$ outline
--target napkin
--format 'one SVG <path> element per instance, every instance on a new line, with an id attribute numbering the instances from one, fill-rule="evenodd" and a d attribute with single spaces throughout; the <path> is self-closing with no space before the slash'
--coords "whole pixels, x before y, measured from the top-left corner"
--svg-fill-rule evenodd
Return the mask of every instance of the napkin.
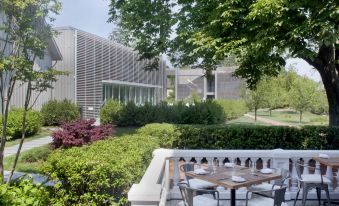
<path id="1" fill-rule="evenodd" d="M 199 169 L 195 169 L 194 172 L 196 174 L 203 175 L 201 174 L 205 174 L 209 173 L 205 170 L 200 168 Z"/>
<path id="2" fill-rule="evenodd" d="M 273 170 L 269 168 L 264 168 L 266 169 L 261 169 L 260 172 L 264 174 L 268 174 L 273 172 Z"/>
<path id="3" fill-rule="evenodd" d="M 232 176 L 231 180 L 232 179 L 233 180 L 231 181 L 240 182 L 246 181 L 243 177 L 237 176 Z"/>
<path id="4" fill-rule="evenodd" d="M 328 159 L 330 157 L 326 154 L 324 154 L 320 153 L 319 156 L 321 158 Z"/>
<path id="5" fill-rule="evenodd" d="M 234 163 L 225 163 L 225 167 L 234 167 Z"/>

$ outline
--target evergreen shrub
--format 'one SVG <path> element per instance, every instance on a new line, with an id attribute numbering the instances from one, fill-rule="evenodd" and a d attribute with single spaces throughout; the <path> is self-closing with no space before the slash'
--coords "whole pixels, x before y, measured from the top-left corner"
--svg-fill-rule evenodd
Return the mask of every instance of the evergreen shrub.
<path id="1" fill-rule="evenodd" d="M 61 101 L 53 100 L 51 100 L 42 106 L 41 111 L 43 119 L 44 125 L 47 126 L 57 126 L 63 123 L 68 122 L 76 121 L 76 120 L 80 119 L 80 110 L 78 106 L 74 103 L 73 103 L 69 100 L 65 99 Z"/>

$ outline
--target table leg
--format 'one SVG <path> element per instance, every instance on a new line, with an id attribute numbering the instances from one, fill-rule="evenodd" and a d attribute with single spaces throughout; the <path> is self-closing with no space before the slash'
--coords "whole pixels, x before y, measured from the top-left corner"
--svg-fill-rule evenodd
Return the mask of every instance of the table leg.
<path id="1" fill-rule="evenodd" d="M 230 199 L 231 203 L 231 206 L 235 206 L 236 205 L 235 201 L 236 201 L 235 197 L 236 199 L 236 190 L 235 189 L 231 189 L 231 201 Z"/>

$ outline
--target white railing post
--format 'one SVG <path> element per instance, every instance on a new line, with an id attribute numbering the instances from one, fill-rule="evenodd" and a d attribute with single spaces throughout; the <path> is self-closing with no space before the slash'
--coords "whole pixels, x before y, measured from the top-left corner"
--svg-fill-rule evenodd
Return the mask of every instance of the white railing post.
<path id="1" fill-rule="evenodd" d="M 308 169 L 310 158 L 303 158 L 304 162 L 304 169 L 303 174 L 309 174 L 309 167 Z"/>
<path id="2" fill-rule="evenodd" d="M 173 162 L 174 163 L 173 168 L 174 169 L 173 174 L 173 178 L 174 186 L 177 186 L 180 180 L 179 165 L 179 158 L 175 158 Z"/>
<path id="3" fill-rule="evenodd" d="M 331 166 L 327 166 L 326 175 L 326 176 L 330 181 L 330 183 L 328 187 L 329 187 L 329 191 L 333 191 L 334 190 L 333 187 L 333 171 Z"/>
<path id="4" fill-rule="evenodd" d="M 298 184 L 297 173 L 295 165 L 295 162 L 293 162 L 297 160 L 293 159 L 292 158 L 292 163 L 291 168 L 292 166 L 291 182 L 291 186 L 290 191 L 293 191 L 294 192 L 298 190 Z"/>

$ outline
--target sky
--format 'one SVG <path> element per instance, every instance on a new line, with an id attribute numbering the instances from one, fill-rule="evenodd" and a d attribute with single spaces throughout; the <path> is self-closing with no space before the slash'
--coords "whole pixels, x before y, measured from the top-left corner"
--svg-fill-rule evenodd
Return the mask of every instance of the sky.
<path id="1" fill-rule="evenodd" d="M 107 21 L 109 17 L 108 13 L 110 0 L 60 0 L 63 4 L 63 8 L 60 12 L 60 15 L 56 16 L 56 21 L 52 23 L 57 27 L 60 26 L 72 26 L 81 30 L 95 34 L 99 36 L 107 38 L 112 31 L 114 27 L 113 23 L 108 23 Z M 318 72 L 312 68 L 309 64 L 304 61 L 300 59 L 287 59 L 286 69 L 291 66 L 295 67 L 299 75 L 305 75 L 315 80 L 316 81 L 320 81 L 320 76 Z"/>

